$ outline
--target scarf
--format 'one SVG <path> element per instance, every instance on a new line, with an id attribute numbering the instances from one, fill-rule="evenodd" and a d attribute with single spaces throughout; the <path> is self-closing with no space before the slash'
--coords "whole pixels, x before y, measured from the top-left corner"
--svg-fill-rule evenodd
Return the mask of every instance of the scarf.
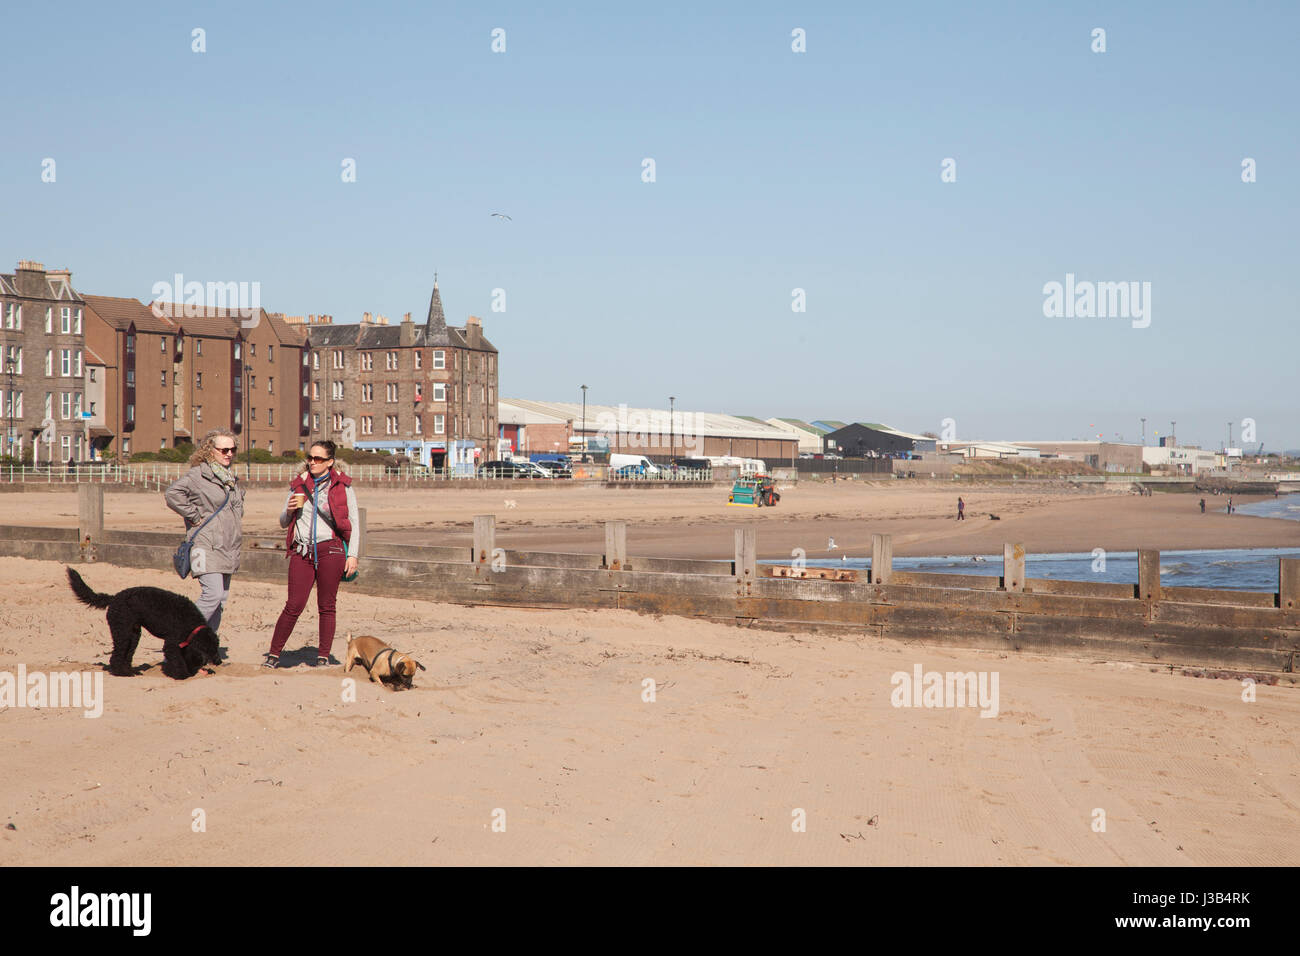
<path id="1" fill-rule="evenodd" d="M 225 487 L 233 489 L 236 483 L 236 478 L 231 469 L 212 460 L 209 464 L 215 478 Z"/>

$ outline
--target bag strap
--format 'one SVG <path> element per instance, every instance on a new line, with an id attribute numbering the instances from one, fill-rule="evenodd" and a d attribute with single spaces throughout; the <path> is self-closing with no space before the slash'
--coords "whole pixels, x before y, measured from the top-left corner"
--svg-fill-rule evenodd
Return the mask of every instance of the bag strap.
<path id="1" fill-rule="evenodd" d="M 215 518 L 218 513 L 223 509 L 230 499 L 231 490 L 227 490 L 225 498 L 220 506 L 206 519 L 198 526 L 190 536 L 186 539 L 192 543 L 202 529 Z"/>

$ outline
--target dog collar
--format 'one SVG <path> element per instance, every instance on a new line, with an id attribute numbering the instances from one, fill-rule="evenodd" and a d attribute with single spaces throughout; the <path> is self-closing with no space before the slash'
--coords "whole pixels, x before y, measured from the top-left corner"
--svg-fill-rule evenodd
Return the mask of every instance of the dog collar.
<path id="1" fill-rule="evenodd" d="M 193 637 L 201 630 L 208 626 L 205 624 L 197 627 L 190 632 L 185 641 L 180 644 L 179 647 L 183 648 L 189 645 Z"/>

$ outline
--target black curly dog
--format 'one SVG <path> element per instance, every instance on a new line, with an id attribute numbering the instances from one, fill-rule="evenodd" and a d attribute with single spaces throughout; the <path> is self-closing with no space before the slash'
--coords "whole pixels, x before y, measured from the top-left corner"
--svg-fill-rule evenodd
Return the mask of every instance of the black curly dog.
<path id="1" fill-rule="evenodd" d="M 112 675 L 126 677 L 136 676 L 131 662 L 143 628 L 164 641 L 162 672 L 173 679 L 181 680 L 191 677 L 206 664 L 220 664 L 218 636 L 208 625 L 195 604 L 186 597 L 155 587 L 132 587 L 113 595 L 94 592 L 73 568 L 67 567 L 67 573 L 72 589 L 81 602 L 93 608 L 106 609 L 113 645 L 108 670 Z"/>

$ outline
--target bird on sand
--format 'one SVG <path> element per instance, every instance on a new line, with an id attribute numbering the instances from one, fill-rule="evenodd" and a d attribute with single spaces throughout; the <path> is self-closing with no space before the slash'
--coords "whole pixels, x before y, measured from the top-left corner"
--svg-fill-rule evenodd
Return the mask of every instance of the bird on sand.
<path id="1" fill-rule="evenodd" d="M 833 537 L 828 539 L 828 543 L 827 550 L 834 550 L 838 548 L 838 545 L 835 544 Z"/>

